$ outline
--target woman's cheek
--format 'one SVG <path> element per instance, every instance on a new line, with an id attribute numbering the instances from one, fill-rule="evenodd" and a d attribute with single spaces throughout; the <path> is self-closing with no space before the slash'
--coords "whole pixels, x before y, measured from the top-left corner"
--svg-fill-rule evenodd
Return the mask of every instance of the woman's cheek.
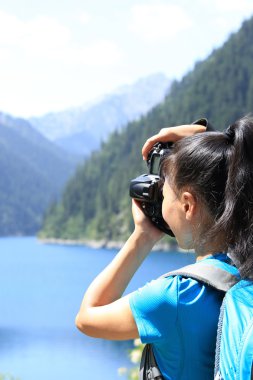
<path id="1" fill-rule="evenodd" d="M 165 203 L 167 202 L 163 202 L 162 207 L 162 214 L 163 218 L 170 227 L 171 227 L 171 223 L 173 220 L 173 211 L 172 207 L 171 207 L 167 204 Z"/>

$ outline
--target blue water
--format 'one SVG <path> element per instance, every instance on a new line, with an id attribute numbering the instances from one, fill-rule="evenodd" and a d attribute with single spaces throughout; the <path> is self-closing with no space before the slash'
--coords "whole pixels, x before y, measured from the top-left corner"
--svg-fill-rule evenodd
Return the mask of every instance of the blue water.
<path id="1" fill-rule="evenodd" d="M 92 280 L 110 261 L 116 255 L 116 250 L 95 249 L 79 246 L 43 245 L 33 238 L 0 238 L 0 373 L 9 373 L 23 380 L 54 380 L 87 379 L 100 380 L 106 378 L 113 380 L 120 380 L 117 369 L 124 366 L 128 367 L 132 366 L 127 357 L 127 351 L 132 345 L 132 341 L 116 342 L 89 338 L 80 333 L 75 327 L 74 322 L 84 291 Z M 192 262 L 193 258 L 191 254 L 154 252 L 150 255 L 136 274 L 128 288 L 127 293 L 143 285 L 149 280 L 158 276 L 170 270 Z"/>

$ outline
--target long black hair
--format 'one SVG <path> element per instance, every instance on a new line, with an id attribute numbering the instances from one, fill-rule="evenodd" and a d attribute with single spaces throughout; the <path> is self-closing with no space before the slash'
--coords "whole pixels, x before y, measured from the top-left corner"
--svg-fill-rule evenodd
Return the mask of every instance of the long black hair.
<path id="1" fill-rule="evenodd" d="M 179 191 L 185 187 L 190 187 L 205 205 L 212 218 L 212 226 L 207 236 L 212 237 L 222 233 L 226 246 L 230 253 L 242 276 L 253 279 L 253 119 L 247 116 L 237 121 L 224 132 L 211 132 L 201 133 L 181 140 L 174 144 L 172 154 L 165 159 L 163 165 L 163 175 L 173 182 Z"/>

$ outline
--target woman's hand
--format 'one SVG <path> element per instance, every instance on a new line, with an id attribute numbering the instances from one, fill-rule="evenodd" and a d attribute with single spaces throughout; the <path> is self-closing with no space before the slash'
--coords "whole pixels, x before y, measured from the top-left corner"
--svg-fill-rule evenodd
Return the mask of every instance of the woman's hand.
<path id="1" fill-rule="evenodd" d="M 149 152 L 156 142 L 175 142 L 179 140 L 184 137 L 187 137 L 193 135 L 197 133 L 204 132 L 206 131 L 206 127 L 201 125 L 195 124 L 191 124 L 189 125 L 184 125 L 172 127 L 165 128 L 161 129 L 159 133 L 153 136 L 146 140 L 145 144 L 143 146 L 142 151 L 143 159 L 145 159 L 146 161 Z"/>
<path id="2" fill-rule="evenodd" d="M 148 237 L 146 239 L 154 244 L 164 236 L 164 233 L 156 227 L 144 213 L 139 202 L 134 199 L 132 199 L 132 212 L 135 225 L 135 233 L 140 234 L 144 234 Z"/>

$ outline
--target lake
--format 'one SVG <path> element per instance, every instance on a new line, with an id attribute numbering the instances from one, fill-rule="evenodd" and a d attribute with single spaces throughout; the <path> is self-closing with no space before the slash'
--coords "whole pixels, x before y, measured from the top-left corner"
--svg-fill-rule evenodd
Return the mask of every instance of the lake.
<path id="1" fill-rule="evenodd" d="M 100 380 L 106 378 L 113 380 L 125 379 L 117 374 L 118 367 L 132 367 L 127 355 L 128 349 L 132 347 L 132 341 L 118 342 L 89 338 L 79 332 L 74 325 L 75 316 L 79 308 L 84 291 L 95 276 L 107 265 L 117 252 L 116 250 L 94 249 L 84 246 L 44 245 L 37 241 L 35 237 L 0 238 L 0 303 L 1 307 L 0 320 L 0 374 L 10 373 L 21 380 L 54 380 L 87 379 Z M 190 263 L 194 260 L 191 254 L 172 252 L 152 252 L 134 277 L 126 292 L 130 292 L 143 285 L 151 279 L 155 278 L 168 271 Z"/>

